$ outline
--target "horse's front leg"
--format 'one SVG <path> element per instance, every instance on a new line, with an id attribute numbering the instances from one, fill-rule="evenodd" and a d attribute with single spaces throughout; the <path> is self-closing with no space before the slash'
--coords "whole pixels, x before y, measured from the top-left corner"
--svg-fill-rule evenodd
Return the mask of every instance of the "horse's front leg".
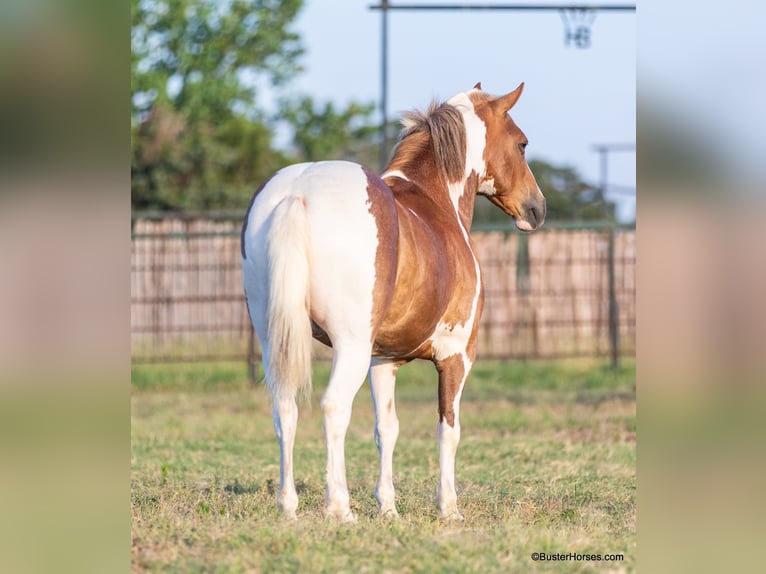
<path id="1" fill-rule="evenodd" d="M 455 482 L 455 459 L 460 437 L 459 405 L 464 385 L 472 367 L 475 354 L 465 351 L 434 361 L 439 374 L 439 420 L 437 428 L 437 438 L 439 446 L 440 464 L 440 478 L 437 490 L 437 501 L 441 518 L 449 520 L 464 520 L 458 509 Z"/>

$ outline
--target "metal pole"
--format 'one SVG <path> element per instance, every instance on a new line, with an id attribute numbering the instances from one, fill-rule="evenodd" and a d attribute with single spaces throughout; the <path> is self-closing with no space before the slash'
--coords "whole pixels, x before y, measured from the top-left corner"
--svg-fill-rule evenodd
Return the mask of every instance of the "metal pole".
<path id="1" fill-rule="evenodd" d="M 602 194 L 606 194 L 608 182 L 608 148 L 605 146 L 597 148 L 600 158 L 600 187 Z"/>
<path id="2" fill-rule="evenodd" d="M 447 4 L 391 4 L 386 0 L 381 0 L 381 4 L 369 6 L 371 10 L 389 10 L 427 11 L 553 11 L 576 9 L 582 9 L 608 11 L 636 11 L 636 4 L 630 4 L 563 4 Z"/>
<path id="3" fill-rule="evenodd" d="M 606 197 L 608 182 L 608 150 L 605 146 L 598 149 L 600 157 L 600 185 L 602 205 L 604 206 L 602 210 L 602 217 L 606 208 Z"/>
<path id="4" fill-rule="evenodd" d="M 615 276 L 615 231 L 614 227 L 609 231 L 608 246 L 608 278 L 609 300 L 609 308 L 608 319 L 611 359 L 611 365 L 614 370 L 618 369 L 619 365 L 619 313 L 616 295 Z"/>
<path id="5" fill-rule="evenodd" d="M 388 148 L 389 148 L 387 111 L 388 105 L 387 99 L 388 83 L 388 0 L 382 0 L 380 5 L 381 13 L 381 117 L 381 139 L 379 157 L 379 164 L 381 173 L 386 167 L 388 160 Z"/>

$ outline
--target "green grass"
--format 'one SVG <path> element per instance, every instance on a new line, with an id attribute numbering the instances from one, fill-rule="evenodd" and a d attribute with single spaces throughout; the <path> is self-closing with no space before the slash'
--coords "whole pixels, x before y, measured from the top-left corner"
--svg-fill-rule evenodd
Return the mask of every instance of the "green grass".
<path id="1" fill-rule="evenodd" d="M 635 478 L 635 364 L 630 360 L 617 373 L 594 361 L 478 363 L 464 393 L 461 411 L 462 436 L 456 471 L 460 509 L 467 520 L 456 525 L 438 520 L 434 498 L 438 474 L 438 450 L 436 444 L 436 375 L 430 363 L 414 363 L 401 369 L 397 386 L 397 406 L 401 429 L 393 464 L 400 520 L 378 520 L 373 492 L 377 473 L 377 453 L 372 436 L 374 414 L 366 387 L 357 396 L 346 443 L 348 480 L 357 524 L 341 525 L 322 517 L 325 455 L 319 399 L 327 379 L 327 364 L 317 365 L 312 405 L 302 408 L 295 451 L 296 482 L 300 499 L 297 524 L 283 521 L 276 510 L 275 493 L 279 478 L 279 448 L 273 433 L 270 402 L 263 387 L 250 388 L 243 365 L 139 366 L 133 368 L 131 485 L 132 489 L 132 560 L 134 572 L 567 572 L 634 571 L 636 549 Z M 624 562 L 532 562 L 531 552 L 623 553 Z"/>

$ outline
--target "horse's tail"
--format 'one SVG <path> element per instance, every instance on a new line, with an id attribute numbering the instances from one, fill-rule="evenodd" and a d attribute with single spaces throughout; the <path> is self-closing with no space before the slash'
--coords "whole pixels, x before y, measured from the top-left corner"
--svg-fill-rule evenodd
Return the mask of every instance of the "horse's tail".
<path id="1" fill-rule="evenodd" d="M 266 369 L 266 381 L 275 400 L 299 396 L 308 397 L 311 390 L 311 369 L 312 329 L 309 313 L 309 270 L 308 251 L 309 231 L 304 202 L 300 197 L 288 197 L 278 204 L 273 214 L 272 221 L 267 237 L 269 291 L 267 311 L 267 328 L 269 347 Z"/>

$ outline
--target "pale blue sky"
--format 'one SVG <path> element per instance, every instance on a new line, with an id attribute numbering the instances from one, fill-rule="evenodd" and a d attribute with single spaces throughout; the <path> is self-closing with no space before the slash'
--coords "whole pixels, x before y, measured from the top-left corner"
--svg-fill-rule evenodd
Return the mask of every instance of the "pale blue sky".
<path id="1" fill-rule="evenodd" d="M 433 97 L 445 99 L 480 82 L 486 91 L 499 94 L 514 89 L 522 80 L 526 91 L 511 114 L 530 139 L 527 156 L 574 167 L 586 180 L 597 184 L 599 176 L 598 155 L 591 150 L 592 143 L 635 142 L 636 70 L 636 16 L 634 12 L 599 12 L 592 26 L 590 49 L 564 47 L 564 25 L 558 12 L 392 12 L 389 16 L 389 115 L 394 118 L 407 109 L 424 108 Z M 310 94 L 320 101 L 379 101 L 380 86 L 380 13 L 367 9 L 374 1 L 308 1 L 295 26 L 308 50 L 303 60 L 305 69 L 292 88 Z M 616 153 L 610 157 L 609 184 L 635 188 L 635 153 Z M 629 217 L 633 210 L 633 201 L 629 196 L 621 208 Z"/>
<path id="2" fill-rule="evenodd" d="M 717 160 L 723 160 L 728 166 L 730 173 L 741 187 L 763 190 L 766 179 L 766 53 L 766 3 L 758 0 L 732 0 L 717 4 L 695 0 L 675 0 L 669 3 L 658 0 L 641 0 L 639 7 L 640 36 L 638 58 L 639 89 L 650 96 L 654 105 L 659 103 L 681 123 L 691 128 L 688 137 L 694 137 L 696 145 L 706 146 Z"/>

